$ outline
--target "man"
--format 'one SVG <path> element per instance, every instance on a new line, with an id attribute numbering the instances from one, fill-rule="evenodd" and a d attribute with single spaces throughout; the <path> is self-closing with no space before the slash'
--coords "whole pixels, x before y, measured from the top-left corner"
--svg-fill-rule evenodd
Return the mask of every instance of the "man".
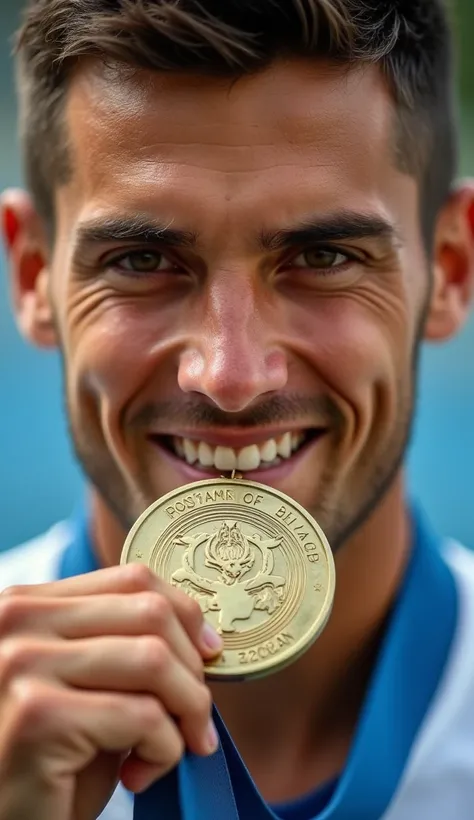
<path id="1" fill-rule="evenodd" d="M 468 310 L 474 271 L 474 187 L 466 182 L 454 188 L 456 153 L 449 26 L 440 0 L 278 0 L 190 1 L 35 0 L 28 9 L 18 45 L 21 128 L 29 192 L 5 192 L 3 214 L 14 305 L 20 329 L 33 344 L 61 349 L 70 434 L 90 488 L 80 516 L 2 558 L 0 612 L 0 820 L 118 820 L 122 818 L 177 820 L 263 820 L 269 818 L 350 820 L 471 819 L 474 796 L 474 560 L 464 547 L 440 541 L 406 495 L 404 461 L 414 410 L 420 343 L 449 339 L 461 328 Z M 202 668 L 223 646 L 194 601 L 138 566 L 118 566 L 125 535 L 148 505 L 176 487 L 233 469 L 288 494 L 312 514 L 326 533 L 336 558 L 337 590 L 333 613 L 321 638 L 290 668 L 256 682 L 208 684 Z"/>

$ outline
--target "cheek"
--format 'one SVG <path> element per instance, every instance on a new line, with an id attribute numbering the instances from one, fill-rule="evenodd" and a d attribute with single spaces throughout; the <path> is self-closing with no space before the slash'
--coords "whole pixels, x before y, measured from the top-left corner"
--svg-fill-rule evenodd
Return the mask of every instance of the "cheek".
<path id="1" fill-rule="evenodd" d="M 108 294 L 103 291 L 70 297 L 66 321 L 66 352 L 68 364 L 68 378 L 69 388 L 75 395 L 86 394 L 95 396 L 98 401 L 105 403 L 115 412 L 119 412 L 143 386 L 167 346 L 169 322 L 155 306 L 152 311 L 146 303 L 117 298 L 116 294 Z"/>
<path id="2" fill-rule="evenodd" d="M 336 294 L 315 300 L 312 308 L 308 306 L 295 312 L 292 318 L 292 333 L 298 336 L 300 349 L 329 387 L 338 395 L 351 403 L 357 402 L 377 385 L 391 383 L 398 375 L 409 354 L 411 343 L 408 327 L 408 318 L 402 298 L 398 295 L 389 295 L 361 290 L 345 295 Z"/>

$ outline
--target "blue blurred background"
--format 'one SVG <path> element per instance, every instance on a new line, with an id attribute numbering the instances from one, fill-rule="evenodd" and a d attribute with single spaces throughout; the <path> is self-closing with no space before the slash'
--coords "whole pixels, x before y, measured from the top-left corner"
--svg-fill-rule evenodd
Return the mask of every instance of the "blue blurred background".
<path id="1" fill-rule="evenodd" d="M 69 446 L 63 409 L 59 362 L 55 355 L 35 351 L 24 344 L 15 327 L 10 313 L 5 260 L 0 251 L 0 549 L 8 548 L 39 533 L 60 518 L 69 515 L 81 491 L 81 478 Z M 413 490 L 442 531 L 474 546 L 474 323 L 472 319 L 463 334 L 452 344 L 424 350 L 416 432 L 410 456 L 410 479 Z M 22 176 L 16 141 L 16 117 L 10 49 L 10 37 L 16 26 L 21 5 L 17 0 L 0 0 L 0 188 L 21 184 Z M 462 102 L 462 174 L 474 174 L 474 57 L 471 40 L 474 29 L 474 3 L 470 0 L 460 0 L 456 5 L 456 24 L 460 53 L 459 83 Z"/>

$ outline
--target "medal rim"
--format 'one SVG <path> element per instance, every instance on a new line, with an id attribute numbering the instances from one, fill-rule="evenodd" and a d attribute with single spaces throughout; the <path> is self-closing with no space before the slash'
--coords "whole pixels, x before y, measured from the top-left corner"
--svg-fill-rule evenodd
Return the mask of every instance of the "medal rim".
<path id="1" fill-rule="evenodd" d="M 256 490 L 275 496 L 294 508 L 314 529 L 324 550 L 327 563 L 327 581 L 324 601 L 312 627 L 296 641 L 296 645 L 283 651 L 273 663 L 267 658 L 254 662 L 248 671 L 230 672 L 212 662 L 204 665 L 205 677 L 211 681 L 219 682 L 257 679 L 271 675 L 294 663 L 313 645 L 326 626 L 332 611 L 335 594 L 336 576 L 334 558 L 328 539 L 319 524 L 309 512 L 289 495 L 271 486 L 243 478 L 234 478 L 222 476 L 188 483 L 169 491 L 147 507 L 137 519 L 129 531 L 122 549 L 120 565 L 136 563 L 127 559 L 136 535 L 144 522 L 158 510 L 174 498 L 190 490 L 196 491 L 200 488 L 229 484 Z M 152 571 L 147 562 L 144 563 Z"/>

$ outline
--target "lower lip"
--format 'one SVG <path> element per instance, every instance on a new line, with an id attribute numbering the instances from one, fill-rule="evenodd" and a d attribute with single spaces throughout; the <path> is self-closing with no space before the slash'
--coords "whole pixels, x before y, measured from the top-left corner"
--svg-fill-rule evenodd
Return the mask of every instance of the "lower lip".
<path id="1" fill-rule="evenodd" d="M 258 470 L 246 471 L 235 470 L 247 479 L 253 481 L 265 484 L 272 484 L 287 478 L 292 472 L 318 444 L 325 436 L 324 431 L 306 444 L 288 459 L 283 460 L 277 465 Z M 149 439 L 160 452 L 173 466 L 181 471 L 189 483 L 207 479 L 219 478 L 223 473 L 229 475 L 232 471 L 205 470 L 189 464 L 163 446 L 155 439 Z"/>

